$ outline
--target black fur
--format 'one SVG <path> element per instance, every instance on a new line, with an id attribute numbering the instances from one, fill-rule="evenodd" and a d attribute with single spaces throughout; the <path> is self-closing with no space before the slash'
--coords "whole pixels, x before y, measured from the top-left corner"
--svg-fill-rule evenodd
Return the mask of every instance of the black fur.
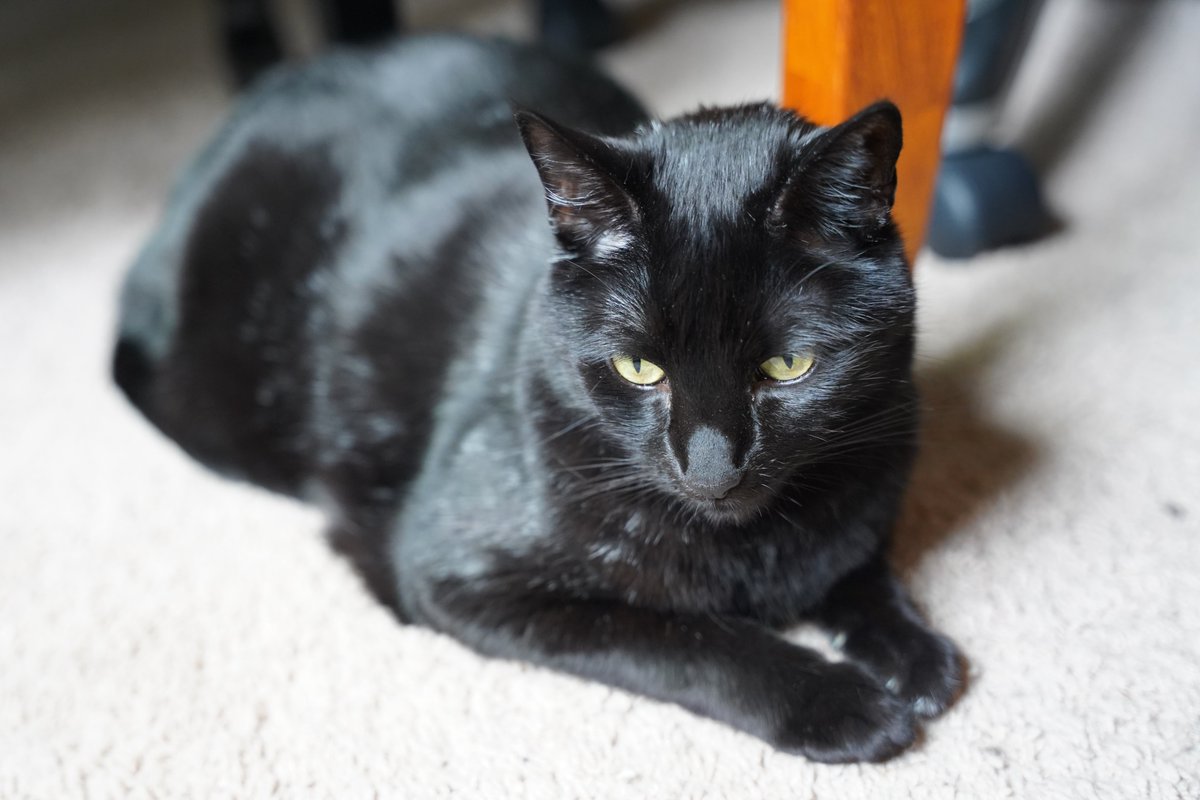
<path id="1" fill-rule="evenodd" d="M 960 665 L 953 645 L 927 628 L 884 562 L 887 541 L 913 458 L 917 403 L 911 377 L 913 293 L 900 239 L 889 216 L 901 136 L 898 111 L 884 102 L 829 130 L 767 105 L 706 110 L 658 125 L 608 79 L 570 61 L 510 44 L 443 37 L 415 40 L 371 56 L 346 54 L 266 80 L 187 174 L 127 284 L 115 369 L 118 382 L 149 418 L 197 458 L 228 474 L 326 504 L 333 518 L 333 544 L 355 562 L 376 594 L 403 618 L 444 631 L 486 654 L 528 660 L 684 705 L 816 760 L 886 759 L 913 741 L 915 718 L 942 712 L 957 691 Z M 778 629 L 813 619 L 843 638 L 848 662 L 833 663 L 778 636 Z M 794 383 L 773 383 L 758 366 L 776 354 L 814 353 L 812 372 Z M 638 355 L 666 370 L 663 382 L 643 388 L 618 377 L 613 357 Z"/>

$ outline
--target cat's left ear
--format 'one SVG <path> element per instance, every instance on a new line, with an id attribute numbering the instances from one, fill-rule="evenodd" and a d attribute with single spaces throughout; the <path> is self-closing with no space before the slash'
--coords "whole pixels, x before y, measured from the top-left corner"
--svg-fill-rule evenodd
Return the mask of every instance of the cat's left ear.
<path id="1" fill-rule="evenodd" d="M 816 230 L 825 235 L 849 235 L 873 241 L 885 230 L 890 222 L 896 187 L 896 163 L 902 147 L 902 121 L 898 108 L 890 101 L 880 101 L 864 109 L 845 122 L 826 131 L 810 143 L 797 173 L 791 177 L 780 196 L 776 208 L 777 221 L 789 228 Z"/>
<path id="2" fill-rule="evenodd" d="M 568 253 L 605 255 L 632 240 L 638 212 L 636 203 L 615 176 L 629 171 L 629 166 L 621 163 L 622 154 L 603 139 L 559 125 L 533 112 L 517 109 L 514 115 L 525 144 L 544 186 L 552 225 L 560 243 Z"/>

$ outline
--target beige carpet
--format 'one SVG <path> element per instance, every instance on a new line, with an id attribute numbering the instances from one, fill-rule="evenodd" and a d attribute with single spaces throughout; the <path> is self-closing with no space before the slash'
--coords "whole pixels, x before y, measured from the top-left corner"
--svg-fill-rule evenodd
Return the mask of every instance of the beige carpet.
<path id="1" fill-rule="evenodd" d="M 446 638 L 394 624 L 322 544 L 318 516 L 289 502 L 207 476 L 141 421 L 105 381 L 116 280 L 151 225 L 171 175 L 226 108 L 202 0 L 50 0 L 0 9 L 0 797 L 895 798 L 1200 798 L 1200 79 L 1200 3 L 1051 1 L 1003 132 L 1032 146 L 1047 170 L 1049 194 L 1068 225 L 1055 239 L 952 266 L 927 257 L 917 266 L 924 311 L 922 373 L 931 409 L 925 450 L 901 531 L 900 561 L 931 618 L 961 644 L 971 661 L 971 688 L 913 751 L 884 766 L 821 766 L 773 753 L 757 741 L 677 709 L 519 665 L 483 661 Z M 612 55 L 613 67 L 663 111 L 774 94 L 777 26 L 774 1 L 649 4 L 653 27 Z M 521 30 L 519 10 L 427 1 L 417 9 L 434 24 L 455 12 L 479 26 Z"/>

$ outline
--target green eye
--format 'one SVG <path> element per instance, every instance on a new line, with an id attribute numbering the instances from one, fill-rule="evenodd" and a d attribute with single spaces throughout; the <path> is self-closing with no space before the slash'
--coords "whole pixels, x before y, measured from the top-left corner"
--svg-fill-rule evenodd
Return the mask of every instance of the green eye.
<path id="1" fill-rule="evenodd" d="M 797 380 L 810 372 L 815 362 L 813 354 L 807 353 L 793 353 L 773 357 L 761 363 L 758 369 L 769 379 L 779 382 L 788 382 Z"/>
<path id="2" fill-rule="evenodd" d="M 658 383 L 665 377 L 665 373 L 660 367 L 645 359 L 629 356 L 615 356 L 612 361 L 614 368 L 620 376 L 631 383 L 640 386 L 648 386 Z"/>

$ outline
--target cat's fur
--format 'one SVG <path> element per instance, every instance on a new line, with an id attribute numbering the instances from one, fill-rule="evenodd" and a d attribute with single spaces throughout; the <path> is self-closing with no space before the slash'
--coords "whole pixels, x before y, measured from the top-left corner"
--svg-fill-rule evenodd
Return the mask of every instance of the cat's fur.
<path id="1" fill-rule="evenodd" d="M 941 713 L 957 692 L 960 665 L 953 645 L 927 628 L 886 566 L 885 549 L 913 456 L 917 404 L 912 381 L 913 293 L 900 239 L 890 217 L 901 131 L 898 111 L 884 102 L 829 130 L 767 105 L 706 110 L 661 124 L 650 122 L 634 99 L 591 69 L 513 44 L 436 36 L 372 54 L 347 53 L 266 80 L 189 170 L 127 282 L 114 368 L 117 380 L 146 416 L 190 453 L 221 472 L 328 506 L 335 545 L 353 559 L 376 594 L 403 618 L 446 632 L 485 654 L 528 660 L 683 705 L 817 760 L 885 759 L 914 740 L 914 718 Z M 807 619 L 837 634 L 848 661 L 834 664 L 776 634 Z M 806 351 L 817 355 L 811 375 L 787 386 L 764 380 L 757 365 L 775 354 Z M 626 382 L 612 368 L 616 354 L 637 354 L 665 368 L 666 381 L 645 389 Z"/>

